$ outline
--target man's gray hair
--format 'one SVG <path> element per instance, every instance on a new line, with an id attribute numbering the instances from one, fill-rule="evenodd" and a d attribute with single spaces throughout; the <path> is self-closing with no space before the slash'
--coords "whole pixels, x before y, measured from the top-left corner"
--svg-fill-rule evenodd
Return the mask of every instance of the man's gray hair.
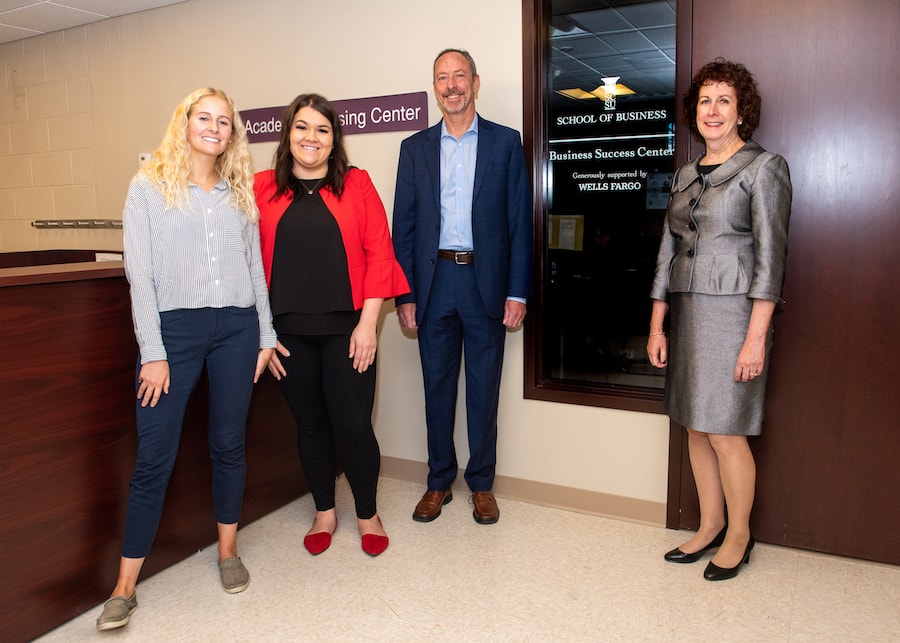
<path id="1" fill-rule="evenodd" d="M 473 78 L 477 75 L 477 71 L 475 61 L 468 51 L 462 49 L 452 48 L 447 48 L 440 52 L 436 57 L 433 64 L 433 67 L 442 56 L 448 53 L 457 53 L 466 59 L 470 66 Z"/>

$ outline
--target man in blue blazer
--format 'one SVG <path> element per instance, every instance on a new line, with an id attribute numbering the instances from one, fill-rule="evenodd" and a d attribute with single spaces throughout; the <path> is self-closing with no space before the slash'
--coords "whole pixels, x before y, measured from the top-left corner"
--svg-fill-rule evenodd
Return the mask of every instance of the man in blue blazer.
<path id="1" fill-rule="evenodd" d="M 448 49 L 438 54 L 433 67 L 435 96 L 443 117 L 441 122 L 404 140 L 400 152 L 392 226 L 395 253 L 409 281 L 411 292 L 396 299 L 401 327 L 417 332 L 425 390 L 429 474 L 426 491 L 413 513 L 413 519 L 425 523 L 439 517 L 443 505 L 450 502 L 458 465 L 453 437 L 461 354 L 465 351 L 466 407 L 470 457 L 464 475 L 472 494 L 474 520 L 482 525 L 496 523 L 500 511 L 492 492 L 496 464 L 497 410 L 506 331 L 522 325 L 531 286 L 532 264 L 531 192 L 519 133 L 476 115 L 475 103 L 480 83 L 473 58 L 464 50 Z"/>

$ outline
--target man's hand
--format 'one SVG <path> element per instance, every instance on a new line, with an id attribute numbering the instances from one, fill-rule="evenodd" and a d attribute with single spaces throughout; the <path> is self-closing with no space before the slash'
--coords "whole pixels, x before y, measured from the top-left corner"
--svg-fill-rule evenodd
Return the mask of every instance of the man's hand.
<path id="1" fill-rule="evenodd" d="M 408 303 L 397 306 L 397 311 L 400 324 L 403 329 L 409 331 L 417 331 L 418 327 L 416 323 L 416 303 Z"/>
<path id="2" fill-rule="evenodd" d="M 518 328 L 523 322 L 526 314 L 526 304 L 514 300 L 506 299 L 503 321 L 504 326 L 510 329 Z"/>

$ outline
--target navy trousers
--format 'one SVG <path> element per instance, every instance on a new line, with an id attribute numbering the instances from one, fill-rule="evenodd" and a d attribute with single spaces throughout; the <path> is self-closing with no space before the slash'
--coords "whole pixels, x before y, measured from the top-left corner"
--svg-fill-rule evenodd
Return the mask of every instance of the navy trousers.
<path id="1" fill-rule="evenodd" d="M 418 333 L 425 392 L 429 474 L 428 490 L 448 490 L 456 476 L 458 466 L 453 436 L 459 374 L 463 352 L 465 356 L 467 431 L 470 456 L 464 476 L 471 491 L 486 491 L 492 488 L 496 464 L 497 418 L 501 372 L 506 333 L 501 319 L 488 318 L 478 289 L 474 265 L 462 265 L 438 258 L 429 300 Z"/>
<path id="2" fill-rule="evenodd" d="M 166 492 L 178 451 L 186 407 L 205 365 L 208 371 L 209 389 L 209 417 L 208 438 L 213 478 L 212 482 L 215 518 L 218 523 L 233 524 L 239 521 L 246 476 L 245 429 L 259 347 L 259 326 L 256 308 L 228 308 L 166 311 L 160 314 L 163 342 L 166 348 L 170 373 L 169 394 L 163 394 L 155 407 L 143 407 L 137 399 L 137 458 L 130 486 L 122 553 L 126 558 L 143 558 L 148 554 L 160 521 Z"/>

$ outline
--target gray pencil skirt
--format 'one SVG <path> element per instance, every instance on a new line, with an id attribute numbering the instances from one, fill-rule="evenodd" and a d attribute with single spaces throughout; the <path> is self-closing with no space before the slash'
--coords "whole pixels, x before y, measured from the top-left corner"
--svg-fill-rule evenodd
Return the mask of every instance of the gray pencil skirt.
<path id="1" fill-rule="evenodd" d="M 762 428 L 765 390 L 774 328 L 769 328 L 763 374 L 746 383 L 733 381 L 735 365 L 746 336 L 753 302 L 744 295 L 706 295 L 690 293 L 671 293 L 669 298 L 670 308 L 670 325 L 665 395 L 665 408 L 672 420 L 686 427 L 705 433 L 732 435 L 760 435 Z"/>

